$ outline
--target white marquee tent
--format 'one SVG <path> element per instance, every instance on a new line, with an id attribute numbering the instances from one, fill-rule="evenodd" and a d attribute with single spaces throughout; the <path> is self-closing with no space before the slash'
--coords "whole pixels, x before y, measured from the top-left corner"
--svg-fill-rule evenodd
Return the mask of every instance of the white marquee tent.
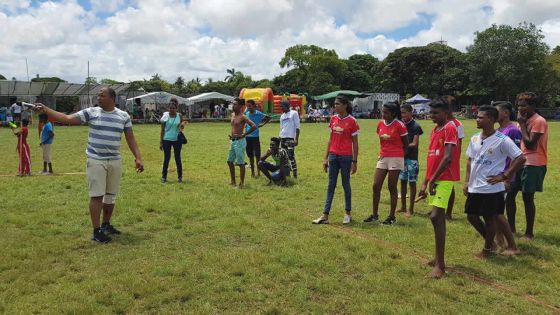
<path id="1" fill-rule="evenodd" d="M 160 107 L 167 108 L 171 98 L 174 97 L 178 99 L 179 105 L 188 106 L 194 104 L 193 102 L 186 98 L 181 97 L 167 92 L 152 92 L 143 95 L 126 99 L 126 110 L 132 111 L 136 99 L 140 99 L 140 104 L 143 110 L 147 109 L 152 110 L 156 110 L 160 108 Z"/>
<path id="2" fill-rule="evenodd" d="M 199 103 L 211 100 L 219 99 L 227 101 L 233 101 L 235 97 L 216 92 L 206 92 L 208 93 L 203 93 L 189 98 L 187 99 L 195 103 Z"/>

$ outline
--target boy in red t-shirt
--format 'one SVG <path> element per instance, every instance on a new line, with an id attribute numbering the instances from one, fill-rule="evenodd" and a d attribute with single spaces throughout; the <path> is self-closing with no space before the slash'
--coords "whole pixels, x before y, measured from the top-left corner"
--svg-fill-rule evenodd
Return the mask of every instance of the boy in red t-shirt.
<path id="1" fill-rule="evenodd" d="M 395 215 L 398 196 L 397 185 L 400 172 L 404 169 L 404 159 L 405 151 L 408 146 L 407 129 L 403 122 L 399 120 L 401 115 L 398 103 L 388 103 L 383 105 L 382 114 L 382 120 L 378 123 L 377 130 L 380 140 L 380 152 L 374 176 L 373 189 L 373 198 L 372 215 L 363 220 L 366 222 L 373 222 L 378 220 L 378 211 L 381 191 L 385 178 L 388 173 L 388 186 L 390 194 L 390 212 L 388 217 L 382 223 L 388 225 L 396 223 Z"/>
<path id="2" fill-rule="evenodd" d="M 448 205 L 454 182 L 459 180 L 460 177 L 458 164 L 451 162 L 455 159 L 458 159 L 457 152 L 454 148 L 458 142 L 458 138 L 457 129 L 453 123 L 448 120 L 448 114 L 450 110 L 449 103 L 446 98 L 439 98 L 434 100 L 430 104 L 431 109 L 430 113 L 432 121 L 436 123 L 436 127 L 431 131 L 429 148 L 427 158 L 427 168 L 425 180 L 421 187 L 417 201 L 421 200 L 428 197 L 428 202 L 432 207 L 430 218 L 434 228 L 435 238 L 435 256 L 432 262 L 433 269 L 429 276 L 435 278 L 439 278 L 443 276 L 445 272 L 444 254 L 445 250 L 445 239 L 446 229 L 445 210 Z"/>

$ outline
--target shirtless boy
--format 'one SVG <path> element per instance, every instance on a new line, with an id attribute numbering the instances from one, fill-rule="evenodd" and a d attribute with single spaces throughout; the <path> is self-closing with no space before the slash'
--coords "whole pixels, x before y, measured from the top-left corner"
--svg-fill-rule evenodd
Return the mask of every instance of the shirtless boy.
<path id="1" fill-rule="evenodd" d="M 246 116 L 241 111 L 244 101 L 243 99 L 236 98 L 233 102 L 233 113 L 231 119 L 231 134 L 229 135 L 230 141 L 230 146 L 227 163 L 229 167 L 231 180 L 230 184 L 233 186 L 237 186 L 236 182 L 234 165 L 238 165 L 240 168 L 240 179 L 239 188 L 242 188 L 244 184 L 245 172 L 245 164 L 246 138 L 245 140 L 246 135 L 251 133 L 257 129 L 256 125 Z M 249 130 L 245 133 L 245 126 L 246 124 L 250 126 Z"/>

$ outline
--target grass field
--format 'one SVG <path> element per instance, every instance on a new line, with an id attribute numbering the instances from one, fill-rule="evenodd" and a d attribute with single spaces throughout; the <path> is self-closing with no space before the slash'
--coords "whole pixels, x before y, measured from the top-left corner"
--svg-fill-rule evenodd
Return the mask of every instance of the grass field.
<path id="1" fill-rule="evenodd" d="M 524 254 L 514 258 L 494 257 L 484 262 L 473 257 L 484 243 L 468 223 L 463 213 L 464 197 L 458 193 L 454 221 L 448 224 L 446 249 L 448 273 L 441 281 L 425 278 L 430 269 L 424 265 L 433 253 L 433 231 L 427 215 L 428 205 L 419 204 L 416 215 L 409 219 L 399 215 L 395 226 L 360 223 L 371 211 L 371 184 L 378 148 L 374 120 L 361 120 L 360 153 L 357 174 L 352 177 L 354 223 L 343 227 L 343 193 L 339 182 L 328 226 L 313 226 L 310 221 L 320 215 L 326 192 L 327 176 L 322 170 L 322 160 L 328 135 L 326 124 L 302 124 L 300 143 L 296 151 L 300 178 L 290 188 L 266 187 L 264 177 L 246 180 L 246 189 L 240 190 L 230 187 L 226 162 L 229 125 L 224 123 L 191 123 L 185 129 L 189 142 L 183 155 L 186 184 L 177 184 L 172 170 L 167 184 L 160 184 L 162 155 L 158 148 L 159 128 L 154 125 L 136 125 L 134 129 L 147 170 L 141 174 L 133 172 L 133 159 L 123 140 L 125 172 L 112 224 L 125 232 L 107 246 L 90 241 L 91 228 L 87 206 L 88 200 L 85 175 L 36 176 L 17 178 L 16 140 L 8 129 L 0 129 L 0 142 L 3 146 L 0 168 L 0 178 L 1 201 L 0 206 L 0 313 L 90 314 L 185 313 L 201 314 L 238 313 L 292 314 L 297 313 L 381 313 L 434 314 L 467 313 L 538 314 L 560 312 L 560 213 L 555 205 L 560 192 L 558 168 L 560 125 L 550 122 L 549 164 L 544 193 L 537 195 L 536 240 L 519 245 Z M 56 138 L 53 147 L 54 173 L 85 172 L 85 145 L 88 127 L 55 127 Z M 41 154 L 34 125 L 29 140 L 32 149 L 33 173 L 40 171 Z M 421 174 L 425 173 L 425 154 L 431 122 L 422 121 L 426 136 L 421 137 Z M 266 147 L 269 137 L 277 135 L 279 124 L 271 124 L 261 129 L 261 143 Z M 388 214 L 388 191 L 383 190 L 380 211 L 382 218 Z M 518 229 L 525 225 L 522 203 L 519 196 Z M 474 121 L 464 121 L 468 138 L 475 132 Z"/>

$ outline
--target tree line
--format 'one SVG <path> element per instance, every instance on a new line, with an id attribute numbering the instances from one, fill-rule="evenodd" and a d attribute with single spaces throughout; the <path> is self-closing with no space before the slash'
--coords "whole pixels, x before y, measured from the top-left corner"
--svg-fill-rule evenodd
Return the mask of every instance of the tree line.
<path id="1" fill-rule="evenodd" d="M 317 95 L 341 89 L 355 90 L 363 92 L 383 92 L 398 93 L 405 97 L 419 93 L 431 98 L 440 95 L 453 95 L 465 101 L 477 103 L 493 100 L 513 100 L 520 91 L 534 91 L 542 96 L 547 106 L 560 106 L 560 45 L 552 49 L 544 42 L 543 32 L 531 23 L 522 23 L 517 26 L 493 25 L 484 31 L 476 32 L 474 42 L 463 52 L 438 42 L 418 47 L 405 47 L 394 50 L 382 61 L 369 54 L 356 54 L 345 59 L 339 57 L 335 50 L 327 49 L 314 45 L 297 45 L 288 48 L 279 63 L 286 72 L 271 79 L 256 80 L 234 68 L 227 69 L 223 80 L 193 78 L 188 81 L 180 76 L 172 83 L 165 80 L 157 72 L 149 79 L 128 82 L 131 90 L 143 89 L 147 92 L 166 91 L 183 96 L 213 91 L 237 96 L 242 88 L 270 87 L 277 93 L 306 93 L 310 95 Z M 123 83 L 110 79 L 101 79 L 99 83 L 110 84 Z M 33 81 L 62 80 L 58 78 L 34 78 Z M 86 78 L 86 83 L 98 83 L 97 78 Z"/>

